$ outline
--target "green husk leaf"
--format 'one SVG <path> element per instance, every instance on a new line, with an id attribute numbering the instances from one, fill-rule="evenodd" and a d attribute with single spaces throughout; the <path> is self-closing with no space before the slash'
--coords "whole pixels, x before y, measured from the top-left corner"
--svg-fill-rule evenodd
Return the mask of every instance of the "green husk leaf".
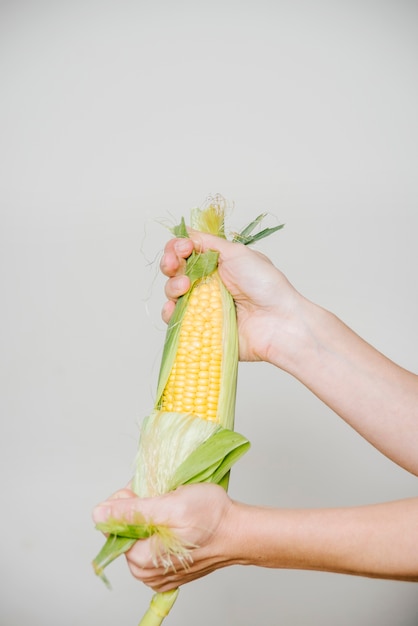
<path id="1" fill-rule="evenodd" d="M 200 482 L 210 482 L 219 483 L 232 466 L 250 447 L 250 442 L 244 437 L 238 433 L 227 429 L 221 428 L 197 447 L 177 469 L 174 475 L 170 488 L 174 489 L 181 485 Z"/>
<path id="2" fill-rule="evenodd" d="M 136 538 L 128 538 L 124 536 L 119 536 L 112 534 L 110 534 L 100 551 L 92 562 L 93 568 L 97 576 L 99 576 L 108 588 L 111 588 L 110 582 L 105 575 L 104 570 L 108 565 L 131 548 L 137 540 Z"/>
<path id="3" fill-rule="evenodd" d="M 218 253 L 209 249 L 207 252 L 201 253 L 194 251 L 192 253 L 187 259 L 185 273 L 190 279 L 192 284 L 197 280 L 212 273 L 217 267 L 218 257 Z M 173 227 L 171 231 L 175 237 L 182 238 L 189 238 L 189 236 L 184 218 L 183 216 L 180 223 Z"/>
<path id="4" fill-rule="evenodd" d="M 267 213 L 263 213 L 258 216 L 251 222 L 240 232 L 238 236 L 242 238 L 245 238 L 251 234 L 251 233 L 254 229 L 267 215 Z"/>
<path id="5" fill-rule="evenodd" d="M 178 299 L 167 329 L 166 334 L 161 361 L 157 387 L 157 406 L 158 406 L 163 392 L 171 371 L 178 343 L 181 327 L 181 322 L 189 300 L 192 291 L 190 288 L 185 294 Z"/>
<path id="6" fill-rule="evenodd" d="M 212 476 L 211 481 L 212 482 L 219 485 L 222 485 L 224 480 L 229 474 L 231 467 L 248 451 L 250 447 L 250 443 L 248 440 L 244 440 L 241 444 L 238 445 L 227 454 L 219 465 L 216 471 Z"/>
<path id="7" fill-rule="evenodd" d="M 219 253 L 213 250 L 209 250 L 203 253 L 200 253 L 193 251 L 186 261 L 186 268 L 185 273 L 190 279 L 192 285 L 199 279 L 211 274 L 217 269 Z"/>
<path id="8" fill-rule="evenodd" d="M 217 484 L 221 487 L 226 491 L 228 491 L 229 482 L 230 476 L 230 472 L 229 470 Z"/>
<path id="9" fill-rule="evenodd" d="M 189 237 L 184 217 L 182 217 L 180 223 L 181 224 L 176 225 L 172 228 L 170 229 L 173 235 L 176 237 L 180 238 L 185 237 Z"/>
<path id="10" fill-rule="evenodd" d="M 100 522 L 96 524 L 96 529 L 106 534 L 109 534 L 120 537 L 124 537 L 138 540 L 148 538 L 157 532 L 159 528 L 151 523 L 145 521 L 141 516 L 137 516 L 142 518 L 130 523 L 119 519 L 110 518 L 105 522 Z"/>
<path id="11" fill-rule="evenodd" d="M 243 234 L 246 229 L 244 229 L 241 233 L 235 234 L 235 235 L 232 241 L 235 242 L 241 243 L 245 245 L 251 245 L 262 239 L 283 228 L 286 225 L 282 224 L 277 226 L 264 229 L 253 235 L 247 235 Z"/>

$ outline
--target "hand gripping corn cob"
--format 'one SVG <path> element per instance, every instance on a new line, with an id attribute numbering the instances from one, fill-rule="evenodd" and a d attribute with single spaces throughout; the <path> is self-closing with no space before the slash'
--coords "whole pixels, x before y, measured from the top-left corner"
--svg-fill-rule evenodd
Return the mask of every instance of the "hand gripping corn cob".
<path id="1" fill-rule="evenodd" d="M 238 365 L 238 340 L 235 307 L 231 296 L 220 279 L 217 269 L 217 252 L 208 251 L 203 254 L 194 252 L 187 260 L 186 271 L 192 283 L 188 292 L 178 300 L 167 330 L 157 386 L 156 402 L 153 411 L 142 423 L 132 486 L 133 491 L 140 497 L 160 495 L 185 484 L 197 482 L 212 482 L 227 488 L 231 466 L 246 452 L 250 444 L 243 436 L 233 431 Z M 186 567 L 191 558 L 187 546 L 181 544 L 167 526 L 157 526 L 139 516 L 135 523 L 114 519 L 96 526 L 108 535 L 107 541 L 93 562 L 95 572 L 108 584 L 103 569 L 119 555 L 127 551 L 137 540 L 156 535 L 155 564 L 169 568 L 173 566 L 173 557 Z M 194 229 L 224 237 L 224 200 L 218 196 L 201 209 L 194 209 L 191 214 L 191 225 Z M 149 607 L 139 626 L 159 626 L 168 614 L 178 595 L 178 590 L 154 594 Z M 266 214 L 262 214 L 240 233 L 235 235 L 232 240 L 250 244 L 280 229 L 282 225 L 251 234 Z M 188 237 L 184 219 L 172 231 L 176 237 Z"/>

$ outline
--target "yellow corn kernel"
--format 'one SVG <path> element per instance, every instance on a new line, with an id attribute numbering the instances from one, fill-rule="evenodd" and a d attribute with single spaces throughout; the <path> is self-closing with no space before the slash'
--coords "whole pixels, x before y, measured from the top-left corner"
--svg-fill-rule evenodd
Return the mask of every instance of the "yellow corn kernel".
<path id="1" fill-rule="evenodd" d="M 222 302 L 219 281 L 210 276 L 195 285 L 182 320 L 177 351 L 173 366 L 162 396 L 160 410 L 165 411 L 187 412 L 203 419 L 218 421 L 218 406 L 220 386 L 222 359 Z"/>

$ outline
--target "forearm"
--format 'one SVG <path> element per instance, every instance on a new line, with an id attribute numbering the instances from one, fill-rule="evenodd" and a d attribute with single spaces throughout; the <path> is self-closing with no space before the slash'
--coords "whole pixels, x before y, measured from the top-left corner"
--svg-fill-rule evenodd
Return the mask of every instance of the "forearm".
<path id="1" fill-rule="evenodd" d="M 231 530 L 228 535 L 225 548 L 229 555 L 228 562 L 274 568 L 313 570 L 418 582 L 418 498 L 394 502 L 354 508 L 303 510 L 285 510 L 253 507 L 235 502 L 230 515 Z"/>
<path id="2" fill-rule="evenodd" d="M 372 444 L 393 460 L 413 473 L 418 474 L 418 377 L 395 364 L 362 339 L 334 315 L 302 298 L 293 335 L 287 342 L 293 349 L 283 364 L 283 354 L 278 341 L 271 353 L 271 362 L 285 369 L 297 378 Z"/>

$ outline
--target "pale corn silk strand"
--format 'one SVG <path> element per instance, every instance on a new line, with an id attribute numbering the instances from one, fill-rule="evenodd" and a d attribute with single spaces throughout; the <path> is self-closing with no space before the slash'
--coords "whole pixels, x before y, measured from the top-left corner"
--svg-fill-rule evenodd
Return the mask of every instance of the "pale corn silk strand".
<path id="1" fill-rule="evenodd" d="M 133 482 L 133 490 L 140 497 L 150 497 L 166 493 L 171 489 L 172 480 L 177 468 L 182 464 L 197 447 L 215 433 L 219 427 L 216 423 L 198 418 L 190 414 L 183 414 L 174 412 L 154 411 L 143 423 L 140 440 L 138 446 L 138 454 L 136 464 L 136 471 Z"/>
<path id="2" fill-rule="evenodd" d="M 186 272 L 190 277 L 192 286 L 188 293 L 179 299 L 167 331 L 157 388 L 157 400 L 154 410 L 142 423 L 133 483 L 133 492 L 142 497 L 159 495 L 191 482 L 214 482 L 227 488 L 230 468 L 251 445 L 243 436 L 233 432 L 238 360 L 238 340 L 235 307 L 232 298 L 219 278 L 217 271 L 217 253 L 210 250 L 204 253 L 192 253 L 186 264 Z M 135 524 L 122 520 L 108 520 L 107 524 L 97 524 L 98 528 L 110 536 L 93 563 L 96 572 L 105 582 L 104 569 L 112 560 L 130 548 L 136 540 L 152 536 L 153 555 L 154 563 L 167 569 L 174 568 L 176 563 L 187 568 L 191 561 L 190 546 L 181 542 L 167 526 L 157 526 L 139 516 Z M 215 196 L 204 208 L 192 210 L 191 224 L 194 229 L 224 237 L 224 222 L 226 203 L 221 196 Z M 147 610 L 139 626 L 159 626 L 168 614 L 178 595 L 178 590 L 154 594 Z M 264 219 L 262 214 L 233 239 L 249 244 L 282 227 L 277 226 L 252 236 L 251 232 Z M 185 365 L 184 371 L 179 373 L 187 382 L 189 368 L 192 373 L 194 391 L 189 393 L 186 384 L 177 391 L 175 381 L 171 392 L 170 385 L 178 369 L 176 359 L 178 348 Z M 201 320 L 197 327 L 191 325 L 191 336 L 182 331 L 183 324 L 188 325 L 187 317 L 189 308 L 193 311 L 195 304 L 200 308 L 193 313 Z M 188 237 L 184 219 L 173 231 L 174 236 Z M 212 391 L 220 394 L 204 407 L 202 396 L 211 397 Z M 210 371 L 208 355 L 215 352 L 217 362 Z M 215 301 L 208 299 L 208 286 L 218 292 Z M 211 381 L 212 389 L 199 387 L 199 377 L 206 382 Z M 205 304 L 199 305 L 199 288 Z M 172 401 L 182 400 L 183 404 L 176 404 Z M 186 345 L 185 352 L 182 347 L 184 340 Z"/>

